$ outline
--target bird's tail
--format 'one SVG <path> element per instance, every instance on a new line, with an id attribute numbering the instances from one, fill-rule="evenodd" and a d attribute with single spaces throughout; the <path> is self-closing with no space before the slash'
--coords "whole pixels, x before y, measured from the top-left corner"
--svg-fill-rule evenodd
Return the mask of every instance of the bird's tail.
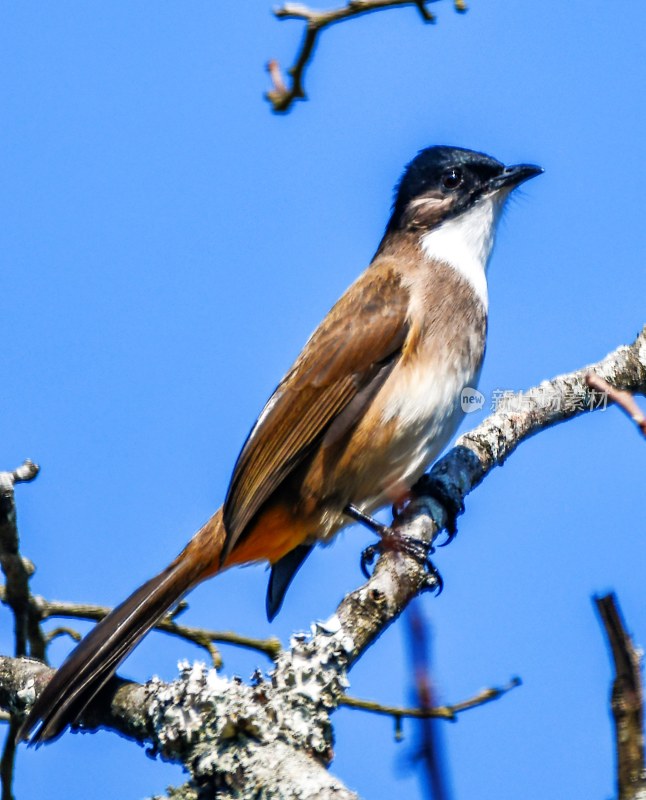
<path id="1" fill-rule="evenodd" d="M 224 537 L 221 515 L 219 511 L 195 536 L 178 557 L 162 572 L 144 584 L 92 629 L 57 671 L 37 699 L 17 734 L 17 741 L 28 739 L 32 731 L 39 725 L 30 740 L 31 744 L 40 744 L 58 737 L 68 725 L 75 722 L 109 680 L 118 666 L 145 635 L 159 620 L 188 590 L 207 577 L 219 571 L 220 558 Z"/>

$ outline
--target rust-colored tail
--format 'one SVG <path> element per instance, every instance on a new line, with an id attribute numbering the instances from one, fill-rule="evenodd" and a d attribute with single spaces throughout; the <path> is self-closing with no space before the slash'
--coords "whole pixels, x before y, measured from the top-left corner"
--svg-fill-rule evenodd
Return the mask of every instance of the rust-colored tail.
<path id="1" fill-rule="evenodd" d="M 30 744 L 43 743 L 59 736 L 69 724 L 75 722 L 112 676 L 117 667 L 145 635 L 183 594 L 202 580 L 218 571 L 224 535 L 219 511 L 195 536 L 180 555 L 161 573 L 144 584 L 92 629 L 57 671 L 38 698 L 17 734 L 17 741 L 27 739 L 33 729 L 40 725 L 30 740 Z"/>

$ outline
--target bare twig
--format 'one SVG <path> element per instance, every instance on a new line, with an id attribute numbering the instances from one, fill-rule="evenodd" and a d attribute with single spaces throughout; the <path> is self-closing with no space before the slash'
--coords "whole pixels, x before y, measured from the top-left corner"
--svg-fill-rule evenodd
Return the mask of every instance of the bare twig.
<path id="1" fill-rule="evenodd" d="M 37 658 L 44 657 L 44 641 L 30 603 L 29 579 L 33 571 L 33 565 L 21 556 L 19 549 L 19 538 L 16 520 L 16 511 L 14 497 L 14 487 L 16 483 L 29 482 L 37 476 L 39 467 L 28 460 L 12 472 L 0 472 L 0 564 L 6 580 L 6 592 L 3 600 L 11 609 L 14 615 L 15 649 L 15 656 L 30 655 Z"/>
<path id="2" fill-rule="evenodd" d="M 19 536 L 17 527 L 14 488 L 16 483 L 29 482 L 37 476 L 39 467 L 27 459 L 23 464 L 14 471 L 0 473 L 0 564 L 6 580 L 6 591 L 3 600 L 12 610 L 14 618 L 14 653 L 19 657 L 30 654 L 36 657 L 44 656 L 45 641 L 40 628 L 38 617 L 33 612 L 29 587 L 29 579 L 33 571 L 33 565 L 21 556 L 19 549 Z M 11 717 L 0 763 L 0 781 L 2 789 L 2 800 L 13 800 L 13 778 L 16 746 L 15 739 L 19 721 Z"/>
<path id="3" fill-rule="evenodd" d="M 428 710 L 437 706 L 435 687 L 432 680 L 430 630 L 426 620 L 422 613 L 419 602 L 414 602 L 409 607 L 405 616 L 409 631 L 407 638 L 414 680 L 414 691 L 419 709 Z M 426 796 L 431 800 L 448 800 L 449 794 L 448 767 L 443 747 L 442 734 L 438 720 L 431 718 L 426 718 L 419 721 L 420 735 L 420 743 L 414 754 L 414 760 L 424 771 L 425 780 L 422 785 L 426 790 Z"/>
<path id="4" fill-rule="evenodd" d="M 396 720 L 405 718 L 420 719 L 444 719 L 450 721 L 456 721 L 458 713 L 495 701 L 511 690 L 521 685 L 521 680 L 515 676 L 505 685 L 501 687 L 490 687 L 479 692 L 471 698 L 452 705 L 437 706 L 430 708 L 410 708 L 385 705 L 377 702 L 356 698 L 346 695 L 339 699 L 339 705 L 381 715 L 390 716 Z"/>
<path id="5" fill-rule="evenodd" d="M 206 650 L 209 654 L 216 669 L 222 666 L 222 660 L 213 643 L 224 643 L 262 652 L 274 661 L 282 650 L 280 641 L 275 637 L 264 639 L 248 637 L 232 632 L 212 630 L 179 624 L 174 621 L 179 612 L 185 611 L 186 605 L 179 607 L 168 614 L 155 626 L 156 630 L 171 634 L 192 642 Z M 39 596 L 34 598 L 42 619 L 55 618 L 79 619 L 101 621 L 112 609 L 104 606 L 51 600 L 51 601 Z"/>
<path id="6" fill-rule="evenodd" d="M 223 663 L 214 643 L 228 644 L 265 653 L 270 659 L 275 660 L 283 648 L 277 637 L 269 637 L 265 639 L 249 637 L 231 631 L 218 631 L 197 627 L 178 624 L 174 620 L 189 607 L 184 600 L 178 606 L 168 613 L 153 629 L 174 635 L 189 641 L 207 650 L 215 667 L 220 668 Z M 106 606 L 65 601 L 51 600 L 35 594 L 32 598 L 33 609 L 40 621 L 52 618 L 78 619 L 98 622 L 106 616 L 112 609 Z M 53 639 L 60 635 L 67 634 L 76 641 L 80 640 L 80 635 L 72 629 L 65 627 L 58 627 L 43 635 L 45 644 L 49 645 Z M 6 587 L 0 584 L 0 601 L 5 602 Z"/>
<path id="7" fill-rule="evenodd" d="M 416 7 L 425 22 L 434 22 L 436 17 L 428 10 L 427 5 L 438 0 L 348 0 L 345 6 L 326 11 L 312 9 L 303 4 L 288 2 L 274 12 L 278 19 L 297 19 L 305 22 L 305 33 L 297 56 L 293 66 L 287 71 L 292 85 L 287 85 L 277 59 L 269 60 L 267 67 L 274 88 L 265 94 L 274 111 L 283 113 L 289 110 L 295 100 L 306 98 L 303 82 L 305 71 L 312 58 L 319 36 L 325 28 L 348 19 L 386 9 L 407 6 Z M 455 11 L 466 12 L 466 4 L 461 0 L 454 0 Z"/>
<path id="8" fill-rule="evenodd" d="M 606 634 L 612 655 L 615 673 L 612 690 L 611 708 L 615 725 L 615 744 L 617 756 L 617 778 L 618 800 L 636 800 L 643 797 L 646 789 L 646 773 L 644 757 L 643 704 L 643 690 L 641 678 L 641 653 L 634 645 L 626 630 L 616 596 L 612 593 L 602 597 L 594 597 L 594 601 Z"/>
<path id="9" fill-rule="evenodd" d="M 45 633 L 45 637 L 48 645 L 57 638 L 64 636 L 68 636 L 75 642 L 80 642 L 82 638 L 81 634 L 74 629 L 64 626 L 59 626 Z"/>
<path id="10" fill-rule="evenodd" d="M 586 375 L 586 382 L 589 387 L 595 391 L 605 394 L 610 401 L 618 405 L 633 421 L 644 436 L 646 436 L 646 417 L 637 404 L 633 396 L 630 392 L 618 389 L 614 387 L 601 377 L 591 372 Z"/>

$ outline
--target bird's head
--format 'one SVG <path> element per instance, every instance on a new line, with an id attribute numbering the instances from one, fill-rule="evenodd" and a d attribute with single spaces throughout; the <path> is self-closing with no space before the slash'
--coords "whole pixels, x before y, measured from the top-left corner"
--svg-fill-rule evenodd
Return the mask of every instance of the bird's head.
<path id="1" fill-rule="evenodd" d="M 413 230 L 428 231 L 450 219 L 455 218 L 481 203 L 500 208 L 513 189 L 525 181 L 543 172 L 542 168 L 529 164 L 507 166 L 495 159 L 480 152 L 447 146 L 434 146 L 423 150 L 408 164 L 397 187 L 388 231 L 401 230 Z"/>

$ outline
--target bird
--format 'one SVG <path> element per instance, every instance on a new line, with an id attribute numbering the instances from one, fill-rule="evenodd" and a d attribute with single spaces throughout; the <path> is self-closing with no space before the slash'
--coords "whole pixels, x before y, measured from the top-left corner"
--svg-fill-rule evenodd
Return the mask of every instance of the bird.
<path id="1" fill-rule="evenodd" d="M 276 616 L 291 580 L 317 542 L 328 542 L 345 526 L 407 496 L 417 480 L 448 443 L 463 416 L 460 399 L 464 388 L 477 386 L 485 351 L 488 309 L 487 268 L 503 207 L 514 188 L 544 171 L 534 164 L 507 165 L 481 152 L 450 146 L 434 146 L 421 150 L 406 167 L 395 189 L 393 206 L 383 235 L 369 266 L 345 292 L 320 323 L 267 402 L 244 443 L 234 467 L 224 502 L 167 568 L 141 586 L 92 629 L 62 664 L 33 704 L 16 737 L 36 745 L 55 739 L 81 716 L 133 648 L 177 601 L 202 581 L 236 565 L 268 561 L 271 571 L 267 594 L 268 618 Z"/>

